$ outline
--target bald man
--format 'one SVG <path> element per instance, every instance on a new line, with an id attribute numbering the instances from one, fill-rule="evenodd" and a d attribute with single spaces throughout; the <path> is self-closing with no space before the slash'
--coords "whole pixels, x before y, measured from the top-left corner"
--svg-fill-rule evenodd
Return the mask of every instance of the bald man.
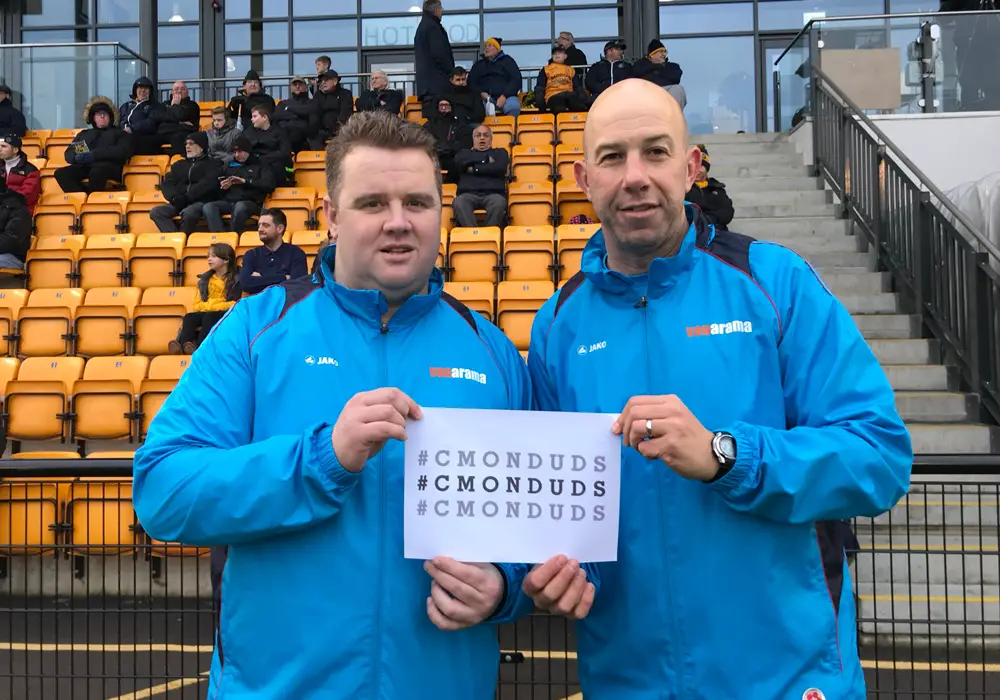
<path id="1" fill-rule="evenodd" d="M 171 153 L 185 157 L 185 144 L 188 135 L 200 129 L 200 105 L 190 98 L 188 88 L 183 81 L 176 81 L 171 87 L 171 99 L 169 104 L 165 105 L 163 118 L 158 127 L 158 131 L 171 146 Z"/>
<path id="2" fill-rule="evenodd" d="M 576 618 L 581 682 L 586 700 L 661 700 L 680 698 L 737 698 L 745 700 L 862 700 L 866 690 L 857 651 L 854 602 L 844 549 L 845 519 L 883 514 L 908 491 L 912 447 L 885 374 L 844 307 L 829 292 L 806 261 L 786 248 L 714 228 L 684 199 L 701 163 L 699 148 L 691 146 L 678 102 L 649 81 L 625 80 L 602 93 L 589 114 L 584 135 L 584 161 L 575 163 L 575 176 L 603 224 L 583 252 L 581 268 L 535 316 L 528 361 L 539 410 L 610 413 L 609 429 L 622 439 L 622 498 L 617 562 L 583 565 L 562 556 L 533 569 L 523 585 L 538 607 Z"/>

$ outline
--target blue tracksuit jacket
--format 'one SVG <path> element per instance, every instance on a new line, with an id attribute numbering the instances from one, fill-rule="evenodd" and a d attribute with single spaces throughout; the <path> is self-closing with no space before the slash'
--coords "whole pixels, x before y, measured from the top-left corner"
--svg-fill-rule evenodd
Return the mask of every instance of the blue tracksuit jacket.
<path id="1" fill-rule="evenodd" d="M 592 237 L 583 255 L 581 272 L 543 306 L 534 323 L 528 362 L 540 409 L 588 412 L 619 412 L 632 395 L 677 395 L 708 430 L 729 430 L 738 440 L 738 462 L 728 474 L 713 485 L 681 478 L 660 460 L 647 460 L 635 449 L 623 449 L 619 561 L 587 566 L 598 589 L 590 615 L 577 626 L 580 675 L 586 700 L 815 700 L 807 691 L 817 689 L 829 700 L 864 700 L 864 680 L 856 650 L 854 602 L 844 554 L 842 518 L 883 513 L 907 492 L 913 450 L 885 374 L 849 315 L 803 259 L 783 247 L 714 229 L 689 205 L 690 228 L 677 256 L 654 260 L 647 275 L 630 277 L 608 270 L 602 232 Z"/>
<path id="2" fill-rule="evenodd" d="M 442 292 L 441 272 L 435 271 L 427 294 L 411 298 L 382 326 L 385 301 L 379 292 L 350 290 L 331 281 L 336 246 L 324 251 L 321 274 L 290 281 L 236 304 L 195 354 L 192 364 L 153 421 L 148 438 L 134 458 L 134 504 L 141 524 L 153 538 L 195 545 L 230 545 L 222 583 L 221 619 L 208 696 L 214 700 L 308 700 L 313 698 L 493 700 L 500 657 L 496 627 L 487 623 L 461 632 L 440 632 L 425 613 L 431 583 L 421 561 L 403 559 L 403 443 L 392 440 L 355 476 L 339 466 L 331 441 L 332 427 L 345 403 L 355 393 L 385 386 L 398 387 L 422 406 L 529 409 L 532 395 L 526 366 L 514 346 L 494 327 Z M 492 621 L 507 621 L 530 611 L 530 601 L 519 591 L 528 566 L 502 565 L 508 592 Z"/>

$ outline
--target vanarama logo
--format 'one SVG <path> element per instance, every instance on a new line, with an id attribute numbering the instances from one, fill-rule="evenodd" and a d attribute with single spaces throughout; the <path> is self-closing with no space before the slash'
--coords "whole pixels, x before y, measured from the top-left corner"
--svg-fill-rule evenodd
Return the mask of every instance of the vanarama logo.
<path id="1" fill-rule="evenodd" d="M 688 326 L 686 330 L 688 337 L 722 335 L 736 333 L 753 333 L 752 322 L 736 320 L 734 321 L 692 326 Z"/>
<path id="2" fill-rule="evenodd" d="M 429 367 L 430 377 L 441 378 L 462 379 L 474 381 L 483 384 L 487 383 L 486 374 L 478 371 L 465 368 Z"/>

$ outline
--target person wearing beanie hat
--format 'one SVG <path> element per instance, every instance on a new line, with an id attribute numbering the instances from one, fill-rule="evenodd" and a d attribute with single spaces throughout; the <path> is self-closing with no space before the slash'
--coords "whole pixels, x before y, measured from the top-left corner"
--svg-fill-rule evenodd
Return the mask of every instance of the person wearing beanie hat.
<path id="1" fill-rule="evenodd" d="M 676 99 L 683 110 L 686 106 L 686 90 L 680 85 L 683 72 L 679 64 L 667 61 L 667 51 L 663 43 L 658 39 L 654 39 L 648 44 L 646 56 L 635 63 L 633 67 L 635 77 L 644 79 L 662 87 Z"/>
<path id="2" fill-rule="evenodd" d="M 585 85 L 591 96 L 592 103 L 601 93 L 612 85 L 635 76 L 632 65 L 623 60 L 624 52 L 627 48 L 625 42 L 619 39 L 615 39 L 606 43 L 603 57 L 591 66 L 586 75 Z"/>
<path id="3" fill-rule="evenodd" d="M 502 37 L 489 37 L 484 43 L 483 56 L 473 65 L 469 74 L 468 82 L 471 90 L 478 92 L 486 105 L 487 114 L 494 113 L 517 117 L 521 109 L 519 94 L 522 84 L 522 77 L 520 69 L 516 61 L 502 50 Z"/>
<path id="4" fill-rule="evenodd" d="M 29 212 L 32 213 L 41 193 L 41 178 L 39 170 L 28 159 L 21 149 L 21 138 L 14 134 L 0 134 L 0 179 L 5 180 L 8 188 L 21 194 L 25 199 Z"/>
<path id="5" fill-rule="evenodd" d="M 339 74 L 334 70 L 330 69 L 319 75 L 318 80 L 317 90 L 313 98 L 318 114 L 319 128 L 309 137 L 309 145 L 312 150 L 323 150 L 328 140 L 334 137 L 348 120 L 354 112 L 354 99 L 351 91 L 340 83 Z"/>
<path id="6" fill-rule="evenodd" d="M 267 197 L 275 190 L 276 182 L 272 169 L 262 162 L 259 156 L 253 153 L 253 141 L 245 134 L 241 133 L 233 142 L 233 155 L 229 162 L 224 164 L 219 185 L 221 192 L 218 199 L 205 204 L 203 211 L 210 231 L 219 232 L 227 230 L 222 218 L 223 214 L 231 214 L 229 230 L 241 234 L 250 218 L 258 216 Z"/>
<path id="7" fill-rule="evenodd" d="M 26 122 L 23 113 L 14 106 L 11 99 L 11 88 L 4 84 L 0 86 L 0 134 L 13 134 L 23 138 L 27 130 Z"/>
<path id="8" fill-rule="evenodd" d="M 720 230 L 727 230 L 734 217 L 734 207 L 724 184 L 714 178 L 707 176 L 711 166 L 711 160 L 707 147 L 703 144 L 697 144 L 701 154 L 701 165 L 698 171 L 694 184 L 685 196 L 686 200 L 700 208 L 706 221 Z"/>
<path id="9" fill-rule="evenodd" d="M 315 135 L 319 128 L 319 114 L 317 103 L 310 97 L 307 78 L 299 76 L 292 79 L 290 86 L 290 96 L 278 103 L 272 120 L 276 127 L 283 132 L 293 152 L 297 153 L 306 147 L 308 138 Z"/>
<path id="10" fill-rule="evenodd" d="M 242 90 L 237 93 L 230 101 L 227 108 L 228 115 L 236 124 L 238 129 L 249 128 L 251 123 L 251 112 L 254 106 L 261 104 L 267 104 L 273 114 L 276 104 L 273 98 L 263 90 L 261 79 L 256 69 L 249 69 L 245 76 Z"/>
<path id="11" fill-rule="evenodd" d="M 123 174 L 123 169 L 134 152 L 134 136 L 116 127 L 118 111 L 111 99 L 104 96 L 93 96 L 84 107 L 82 117 L 92 127 L 78 132 L 65 151 L 67 166 L 57 169 L 53 175 L 63 192 L 89 192 L 105 191 L 121 185 Z"/>
<path id="12" fill-rule="evenodd" d="M 141 75 L 133 84 L 130 100 L 119 107 L 120 114 L 119 127 L 133 136 L 133 155 L 163 155 L 163 145 L 169 140 L 159 132 L 159 128 L 166 118 L 166 112 L 163 105 L 156 98 L 155 87 L 150 78 Z"/>
<path id="13" fill-rule="evenodd" d="M 223 170 L 223 162 L 210 156 L 208 134 L 203 131 L 197 131 L 188 135 L 185 142 L 185 158 L 174 163 L 164 178 L 161 188 L 166 203 L 153 208 L 150 212 L 150 217 L 160 232 L 171 233 L 182 231 L 186 234 L 192 233 L 197 227 L 203 216 L 204 204 L 220 198 L 220 180 Z M 180 228 L 173 219 L 180 216 Z"/>

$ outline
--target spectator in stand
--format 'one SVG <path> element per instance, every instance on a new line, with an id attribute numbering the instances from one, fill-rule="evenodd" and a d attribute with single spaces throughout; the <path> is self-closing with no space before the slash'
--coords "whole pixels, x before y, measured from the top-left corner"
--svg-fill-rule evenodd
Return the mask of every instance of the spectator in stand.
<path id="1" fill-rule="evenodd" d="M 272 114 L 276 105 L 272 97 L 264 92 L 259 74 L 251 68 L 247 73 L 244 79 L 242 92 L 238 92 L 230 101 L 228 107 L 229 117 L 235 121 L 238 129 L 242 130 L 250 128 L 252 107 L 266 103 L 271 109 Z"/>
<path id="2" fill-rule="evenodd" d="M 297 153 L 306 147 L 308 138 L 315 135 L 319 128 L 319 115 L 317 103 L 309 96 L 307 80 L 302 77 L 296 77 L 291 81 L 289 98 L 279 101 L 273 119 L 274 126 L 283 132 L 293 152 Z"/>
<path id="3" fill-rule="evenodd" d="M 434 135 L 438 157 L 442 170 L 448 173 L 446 182 L 454 182 L 456 174 L 454 164 L 455 156 L 460 150 L 472 148 L 471 126 L 462 123 L 456 116 L 452 106 L 447 98 L 440 98 L 438 105 L 438 111 L 424 124 L 424 128 Z"/>
<path id="4" fill-rule="evenodd" d="M 227 108 L 219 106 L 213 109 L 211 114 L 212 120 L 212 125 L 207 131 L 209 142 L 209 149 L 211 157 L 215 158 L 226 164 L 232 160 L 233 144 L 236 138 L 240 135 L 241 131 L 236 125 L 235 121 L 229 118 Z"/>
<path id="5" fill-rule="evenodd" d="M 191 355 L 208 336 L 212 328 L 242 296 L 236 253 L 230 245 L 217 241 L 209 247 L 207 261 L 209 269 L 198 276 L 197 287 L 197 296 L 192 307 L 192 312 L 185 314 L 177 339 L 170 341 L 167 346 L 170 353 Z"/>
<path id="6" fill-rule="evenodd" d="M 449 78 L 456 65 L 447 31 L 442 25 L 441 20 L 443 12 L 442 0 L 424 0 L 422 8 L 422 17 L 414 35 L 415 85 L 417 96 L 422 103 L 422 117 L 429 118 L 437 111 L 437 99 L 448 91 Z"/>
<path id="7" fill-rule="evenodd" d="M 370 83 L 371 89 L 360 93 L 356 106 L 357 112 L 383 110 L 395 115 L 400 115 L 403 103 L 403 94 L 401 90 L 390 89 L 387 75 L 381 71 L 376 71 L 371 74 Z"/>
<path id="8" fill-rule="evenodd" d="M 225 231 L 222 214 L 231 214 L 230 230 L 238 233 L 243 231 L 247 220 L 258 215 L 266 198 L 275 188 L 274 179 L 271 169 L 262 163 L 258 156 L 251 153 L 252 144 L 246 135 L 242 134 L 234 140 L 232 160 L 224 167 L 220 182 L 222 192 L 220 199 L 204 204 L 203 213 L 210 231 L 217 232 Z"/>
<path id="9" fill-rule="evenodd" d="M 616 83 L 634 77 L 634 72 L 632 66 L 623 60 L 624 52 L 627 48 L 624 41 L 615 39 L 606 43 L 603 58 L 591 66 L 586 75 L 585 85 L 590 94 L 591 103 L 607 88 Z"/>
<path id="10" fill-rule="evenodd" d="M 354 111 L 353 95 L 350 90 L 340 85 L 339 74 L 334 70 L 329 70 L 319 76 L 319 90 L 313 99 L 317 104 L 318 116 L 320 125 L 317 134 L 309 139 L 309 145 L 312 150 L 323 150 L 328 140 L 336 135 L 341 127 L 350 117 Z"/>
<path id="11" fill-rule="evenodd" d="M 165 233 L 182 231 L 186 234 L 192 233 L 202 218 L 204 205 L 217 199 L 220 194 L 220 180 L 223 170 L 222 162 L 208 154 L 208 133 L 197 131 L 188 136 L 185 143 L 186 158 L 173 163 L 160 188 L 167 203 L 153 208 L 150 212 L 150 217 L 160 231 Z M 181 225 L 179 230 L 173 218 L 180 215 Z"/>
<path id="12" fill-rule="evenodd" d="M 471 130 L 483 122 L 486 117 L 485 104 L 480 94 L 476 93 L 468 87 L 468 73 L 464 67 L 457 66 L 452 70 L 448 89 L 440 96 L 447 99 L 451 106 L 452 111 L 461 124 L 470 127 L 470 146 L 471 144 Z"/>
<path id="13" fill-rule="evenodd" d="M 63 192 L 94 192 L 109 190 L 108 183 L 121 182 L 123 169 L 133 153 L 133 136 L 116 127 L 117 109 L 109 98 L 95 95 L 84 107 L 83 117 L 92 127 L 79 132 L 65 150 L 65 159 L 68 165 L 56 170 L 54 176 Z"/>
<path id="14" fill-rule="evenodd" d="M 24 197 L 29 213 L 33 213 L 41 193 L 41 178 L 39 170 L 33 165 L 21 150 L 21 138 L 14 134 L 0 135 L 0 171 L 8 189 L 18 192 Z"/>
<path id="15" fill-rule="evenodd" d="M 660 39 L 654 39 L 649 43 L 646 56 L 633 64 L 633 72 L 635 77 L 647 80 L 662 87 L 676 99 L 683 110 L 686 106 L 686 91 L 680 83 L 683 72 L 679 64 L 667 61 L 667 51 Z"/>
<path id="16" fill-rule="evenodd" d="M 707 223 L 714 224 L 719 230 L 727 230 L 734 217 L 734 207 L 731 199 L 726 192 L 725 185 L 719 181 L 708 176 L 711 165 L 709 153 L 704 143 L 697 145 L 701 153 L 701 163 L 694 184 L 686 194 L 686 200 L 696 205 L 700 208 Z"/>
<path id="17" fill-rule="evenodd" d="M 583 51 L 576 47 L 574 35 L 570 32 L 562 31 L 557 38 L 556 43 L 561 46 L 566 50 L 566 64 L 576 68 L 577 72 L 582 78 L 583 72 L 588 64 L 586 57 Z"/>
<path id="18" fill-rule="evenodd" d="M 32 215 L 27 206 L 25 198 L 21 193 L 9 188 L 4 180 L 0 178 L 0 268 L 23 270 L 27 253 L 31 246 L 32 224 Z"/>
<path id="19" fill-rule="evenodd" d="M 240 277 L 241 288 L 246 293 L 252 295 L 258 294 L 268 287 L 309 274 L 305 252 L 300 248 L 283 240 L 287 226 L 287 220 L 284 213 L 277 209 L 265 209 L 260 214 L 258 221 L 258 232 L 262 245 L 251 249 L 244 254 Z"/>
<path id="20" fill-rule="evenodd" d="M 262 163 L 270 169 L 274 178 L 275 186 L 283 186 L 292 171 L 292 148 L 284 132 L 273 126 L 271 120 L 272 108 L 265 103 L 254 105 L 251 111 L 251 128 L 244 130 L 243 134 L 248 138 L 251 145 L 251 152 L 259 157 Z"/>
<path id="21" fill-rule="evenodd" d="M 182 81 L 176 81 L 172 86 L 170 103 L 164 106 L 164 114 L 158 128 L 159 133 L 164 137 L 164 141 L 171 145 L 171 154 L 181 155 L 185 153 L 187 137 L 191 133 L 199 130 L 200 114 L 199 104 L 191 99 L 186 84 Z"/>
<path id="22" fill-rule="evenodd" d="M 483 56 L 472 67 L 469 77 L 469 87 L 479 94 L 484 103 L 493 104 L 497 114 L 518 116 L 521 107 L 518 95 L 522 85 L 522 76 L 516 61 L 502 51 L 502 38 L 489 37 L 484 44 Z"/>
<path id="23" fill-rule="evenodd" d="M 552 47 L 552 57 L 547 66 L 540 70 L 535 85 L 535 103 L 540 111 L 556 114 L 569 111 L 579 112 L 587 109 L 586 99 L 581 78 L 573 68 L 566 63 L 567 53 L 563 46 L 557 44 Z"/>
<path id="24" fill-rule="evenodd" d="M 143 75 L 134 82 L 130 100 L 120 107 L 120 128 L 133 136 L 133 155 L 164 155 L 163 146 L 167 139 L 158 131 L 166 116 L 165 108 L 156 98 L 152 81 Z"/>
<path id="25" fill-rule="evenodd" d="M 315 59 L 316 77 L 310 79 L 309 90 L 310 94 L 315 94 L 319 84 L 319 76 L 331 69 L 332 61 L 330 57 L 326 55 L 321 55 Z"/>
<path id="26" fill-rule="evenodd" d="M 506 149 L 492 148 L 492 131 L 487 125 L 479 125 L 473 133 L 473 148 L 460 151 L 456 154 L 454 163 L 459 179 L 457 194 L 453 202 L 453 211 L 458 225 L 462 227 L 474 227 L 478 225 L 474 209 L 482 208 L 486 210 L 485 226 L 503 227 L 506 217 L 507 206 L 506 197 L 506 187 L 509 168 L 509 159 Z"/>
<path id="27" fill-rule="evenodd" d="M 22 138 L 25 136 L 27 129 L 25 118 L 22 112 L 14 106 L 11 100 L 12 93 L 11 88 L 4 84 L 0 84 L 0 134 L 12 134 Z"/>

